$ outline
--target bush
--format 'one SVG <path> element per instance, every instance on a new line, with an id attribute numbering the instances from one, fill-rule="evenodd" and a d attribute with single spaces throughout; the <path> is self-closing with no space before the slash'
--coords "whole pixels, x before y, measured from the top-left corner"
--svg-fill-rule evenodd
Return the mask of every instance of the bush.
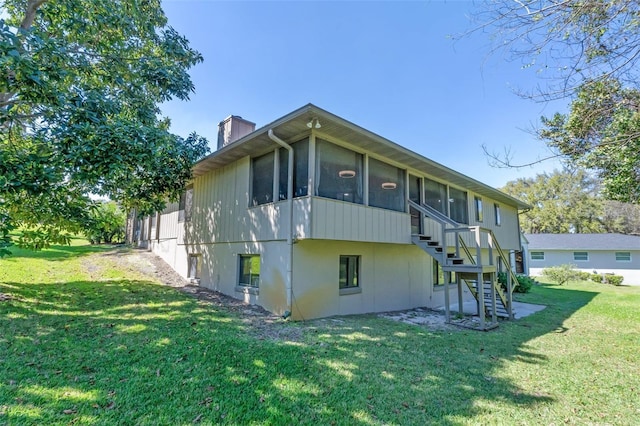
<path id="1" fill-rule="evenodd" d="M 595 273 L 590 276 L 590 280 L 597 283 L 601 283 L 603 279 L 602 275 Z"/>
<path id="2" fill-rule="evenodd" d="M 516 277 L 518 281 L 517 283 L 513 283 L 515 286 L 513 291 L 517 293 L 528 293 L 533 285 L 537 283 L 534 279 L 526 275 L 521 274 L 517 274 Z M 507 276 L 506 272 L 499 272 L 497 278 L 503 290 L 506 291 L 507 287 Z"/>
<path id="3" fill-rule="evenodd" d="M 624 277 L 619 275 L 610 274 L 606 274 L 604 277 L 604 281 L 605 283 L 617 286 L 621 285 L 624 279 Z"/>
<path id="4" fill-rule="evenodd" d="M 579 277 L 578 271 L 575 269 L 574 265 L 566 264 L 557 266 L 543 269 L 542 275 L 546 277 L 560 285 L 562 285 L 571 281 L 576 281 Z"/>
<path id="5" fill-rule="evenodd" d="M 591 277 L 592 274 L 588 272 L 582 271 L 578 271 L 578 275 L 577 278 L 582 281 L 588 281 Z"/>
<path id="6" fill-rule="evenodd" d="M 114 201 L 100 203 L 95 209 L 91 211 L 90 217 L 90 221 L 85 225 L 84 234 L 91 244 L 123 242 L 125 237 L 126 215 L 120 209 Z"/>

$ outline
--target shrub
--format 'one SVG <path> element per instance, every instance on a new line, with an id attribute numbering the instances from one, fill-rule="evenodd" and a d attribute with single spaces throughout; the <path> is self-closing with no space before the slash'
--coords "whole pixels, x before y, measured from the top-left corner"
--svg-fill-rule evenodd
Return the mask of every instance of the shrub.
<path id="1" fill-rule="evenodd" d="M 584 271 L 578 271 L 577 275 L 578 274 L 577 278 L 582 281 L 588 281 L 591 277 L 592 274 L 588 272 Z"/>
<path id="2" fill-rule="evenodd" d="M 514 292 L 521 293 L 528 293 L 531 289 L 534 284 L 538 284 L 536 280 L 526 275 L 517 275 L 518 283 L 518 285 L 514 288 Z"/>
<path id="3" fill-rule="evenodd" d="M 560 266 L 551 267 L 543 269 L 542 274 L 546 277 L 560 285 L 567 283 L 570 281 L 574 281 L 578 279 L 578 272 L 573 265 L 568 264 L 558 265 Z"/>
<path id="4" fill-rule="evenodd" d="M 526 275 L 520 274 L 516 275 L 517 283 L 511 283 L 515 286 L 513 291 L 517 293 L 528 293 L 533 285 L 537 283 L 534 279 Z M 499 283 L 505 292 L 507 288 L 507 276 L 506 272 L 499 272 L 497 278 Z"/>
<path id="5" fill-rule="evenodd" d="M 98 244 L 102 242 L 107 243 L 114 243 L 124 241 L 125 234 L 126 216 L 120 209 L 114 201 L 100 203 L 95 209 L 91 211 L 90 220 L 85 225 L 84 234 L 91 244 Z"/>
<path id="6" fill-rule="evenodd" d="M 601 283 L 603 279 L 602 275 L 595 273 L 590 276 L 590 280 L 597 283 Z"/>
<path id="7" fill-rule="evenodd" d="M 604 281 L 605 283 L 617 286 L 621 285 L 624 279 L 624 277 L 619 275 L 610 274 L 606 274 L 604 277 Z"/>

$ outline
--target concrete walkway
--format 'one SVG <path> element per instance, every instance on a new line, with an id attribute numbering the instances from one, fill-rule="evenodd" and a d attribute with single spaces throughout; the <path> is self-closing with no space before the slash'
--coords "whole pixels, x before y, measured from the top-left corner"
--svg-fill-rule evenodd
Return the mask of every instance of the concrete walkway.
<path id="1" fill-rule="evenodd" d="M 541 305 L 519 302 L 514 301 L 513 306 L 515 319 L 523 318 L 546 308 L 546 305 Z M 477 314 L 477 305 L 475 301 L 470 301 L 463 303 L 463 312 L 466 314 L 473 315 Z M 453 313 L 458 312 L 458 304 L 453 302 L 450 306 L 450 311 Z M 444 311 L 445 309 L 444 305 L 434 309 Z"/>

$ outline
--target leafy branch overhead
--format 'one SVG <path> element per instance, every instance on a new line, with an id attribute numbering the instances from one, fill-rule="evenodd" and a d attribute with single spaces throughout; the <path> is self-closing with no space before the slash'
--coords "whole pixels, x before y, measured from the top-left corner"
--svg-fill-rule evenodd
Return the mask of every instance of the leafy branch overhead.
<path id="1" fill-rule="evenodd" d="M 79 231 L 86 223 L 91 202 L 89 194 L 111 198 L 126 208 L 137 207 L 142 213 L 162 209 L 166 200 L 176 200 L 191 176 L 191 165 L 207 153 L 207 141 L 194 133 L 185 139 L 169 132 L 169 120 L 160 116 L 159 104 L 172 99 L 188 100 L 194 88 L 187 71 L 202 60 L 202 56 L 190 47 L 188 41 L 168 25 L 159 1 L 109 0 L 7 0 L 0 3 L 9 17 L 0 21 L 0 199 L 0 213 L 9 218 L 3 223 L 39 229 L 52 235 L 54 230 Z"/>
<path id="2" fill-rule="evenodd" d="M 542 118 L 542 126 L 537 135 L 554 151 L 551 157 L 558 156 L 572 164 L 589 168 L 597 174 L 602 181 L 604 195 L 613 200 L 640 203 L 640 78 L 640 4 L 635 0 L 584 1 L 572 0 L 492 0 L 476 16 L 478 23 L 475 30 L 490 31 L 494 36 L 494 51 L 506 51 L 507 57 L 521 62 L 524 69 L 534 69 L 541 84 L 520 94 L 538 101 L 566 99 L 570 101 L 570 112 Z M 510 157 L 497 154 L 488 154 L 493 162 L 511 167 Z"/>

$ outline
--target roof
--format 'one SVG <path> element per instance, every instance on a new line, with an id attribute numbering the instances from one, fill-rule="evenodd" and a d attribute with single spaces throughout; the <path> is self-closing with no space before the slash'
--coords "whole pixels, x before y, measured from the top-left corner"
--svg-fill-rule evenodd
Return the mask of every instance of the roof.
<path id="1" fill-rule="evenodd" d="M 603 233 L 599 234 L 525 234 L 526 239 L 529 241 L 529 250 L 543 249 L 554 250 L 568 250 L 573 249 L 596 250 L 640 250 L 640 236 L 629 235 L 614 233 Z"/>
<path id="2" fill-rule="evenodd" d="M 308 104 L 292 112 L 219 149 L 198 162 L 194 168 L 194 178 L 238 160 L 246 156 L 256 157 L 275 149 L 278 145 L 268 137 L 268 130 L 272 129 L 277 136 L 283 140 L 293 142 L 301 139 L 309 134 L 308 122 L 314 118 L 318 119 L 322 126 L 320 130 L 316 130 L 316 134 L 320 139 L 325 134 L 345 141 L 357 148 L 398 163 L 460 187 L 491 198 L 499 202 L 522 209 L 531 208 L 527 204 L 500 191 L 427 158 L 331 113 L 312 104 Z"/>

